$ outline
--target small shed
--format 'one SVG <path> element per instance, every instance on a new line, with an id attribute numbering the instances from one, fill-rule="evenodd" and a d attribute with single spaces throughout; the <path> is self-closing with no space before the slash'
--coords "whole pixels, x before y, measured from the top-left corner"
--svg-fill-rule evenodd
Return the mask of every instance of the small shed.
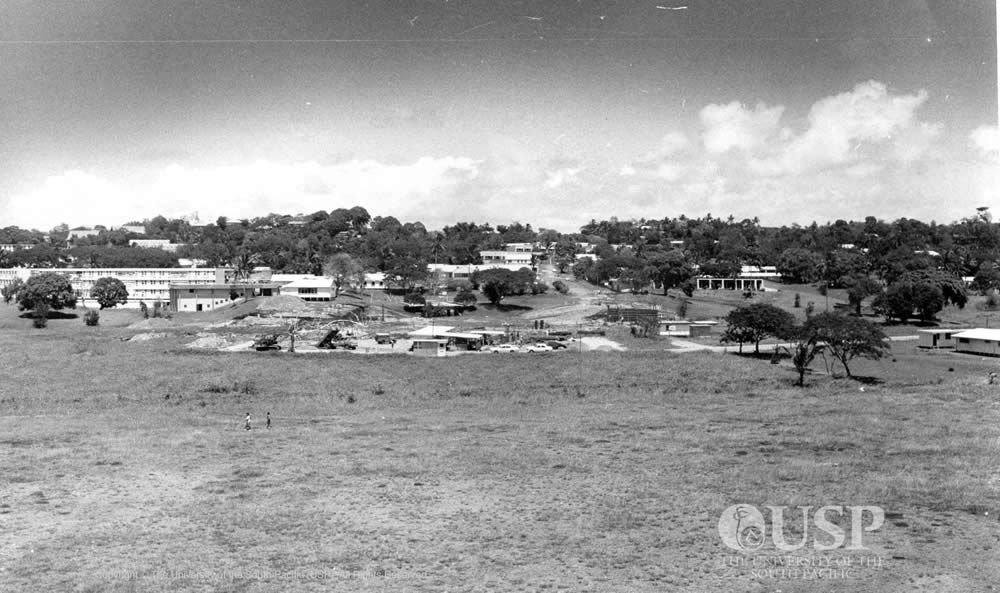
<path id="1" fill-rule="evenodd" d="M 1000 356 L 1000 329 L 978 328 L 958 332 L 953 335 L 956 351 L 991 356 Z"/>
<path id="2" fill-rule="evenodd" d="M 691 335 L 691 329 L 693 322 L 686 320 L 665 320 L 660 322 L 660 336 L 687 337 Z"/>
<path id="3" fill-rule="evenodd" d="M 690 336 L 695 337 L 709 335 L 718 324 L 716 321 L 694 321 L 690 327 Z"/>
<path id="4" fill-rule="evenodd" d="M 946 329 L 937 328 L 918 330 L 918 346 L 922 348 L 930 348 L 934 349 L 941 348 L 953 348 L 956 346 L 954 336 L 961 332 L 968 331 L 969 328 L 950 328 Z"/>
<path id="5" fill-rule="evenodd" d="M 414 339 L 410 350 L 417 356 L 437 357 L 441 357 L 446 355 L 448 339 L 422 338 Z"/>

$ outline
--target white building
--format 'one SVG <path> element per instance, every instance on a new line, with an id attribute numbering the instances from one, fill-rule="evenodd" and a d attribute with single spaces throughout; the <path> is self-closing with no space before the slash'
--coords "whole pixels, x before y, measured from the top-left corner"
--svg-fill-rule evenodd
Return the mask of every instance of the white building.
<path id="1" fill-rule="evenodd" d="M 272 274 L 269 280 L 280 285 L 280 295 L 287 295 L 296 296 L 308 301 L 332 301 L 334 296 L 333 280 L 331 277 L 302 274 Z M 382 290 L 386 289 L 385 273 L 365 273 L 364 290 Z M 356 288 L 356 283 L 349 283 L 349 285 Z"/>
<path id="2" fill-rule="evenodd" d="M 176 252 L 183 244 L 173 244 L 167 239 L 132 239 L 129 243 L 130 245 L 145 248 L 159 248 L 169 252 Z"/>
<path id="3" fill-rule="evenodd" d="M 428 269 L 429 273 L 437 275 L 444 279 L 467 279 L 471 277 L 474 272 L 495 269 L 504 269 L 512 271 L 517 271 L 523 268 L 530 267 L 530 265 L 520 264 L 493 263 L 485 264 L 463 264 L 459 265 L 449 264 L 428 264 Z"/>
<path id="4" fill-rule="evenodd" d="M 955 335 L 968 330 L 970 328 L 956 328 L 944 329 L 937 328 L 933 329 L 923 329 L 917 330 L 919 347 L 924 348 L 951 348 L 955 346 Z"/>
<path id="5" fill-rule="evenodd" d="M 33 275 L 50 272 L 54 272 L 65 275 L 69 280 L 78 299 L 78 306 L 97 307 L 97 302 L 90 297 L 91 290 L 98 279 L 106 277 L 116 278 L 124 283 L 129 295 L 125 308 L 138 308 L 141 300 L 150 306 L 157 301 L 167 303 L 170 299 L 170 288 L 172 284 L 186 284 L 199 285 L 224 283 L 226 274 L 226 268 L 9 268 L 0 270 L 0 287 L 7 284 L 20 277 L 24 282 Z"/>
<path id="6" fill-rule="evenodd" d="M 976 328 L 959 332 L 953 335 L 955 342 L 955 351 L 992 356 L 1000 356 L 1000 329 L 980 328 Z"/>
<path id="7" fill-rule="evenodd" d="M 77 238 L 81 238 L 98 235 L 100 231 L 96 229 L 74 229 L 69 231 L 68 230 L 67 240 L 72 240 Z"/>
<path id="8" fill-rule="evenodd" d="M 738 277 L 742 278 L 751 279 L 779 280 L 782 278 L 782 274 L 777 271 L 776 266 L 755 266 L 743 265 Z"/>
<path id="9" fill-rule="evenodd" d="M 208 311 L 225 307 L 238 302 L 242 302 L 248 296 L 273 296 L 279 289 L 275 283 L 241 284 L 171 284 L 169 292 L 169 305 L 172 310 L 178 312 L 197 312 Z"/>
<path id="10" fill-rule="evenodd" d="M 504 266 L 531 267 L 532 261 L 532 256 L 531 252 L 521 252 L 502 250 L 485 250 L 479 252 L 484 265 L 488 265 L 499 264 Z"/>

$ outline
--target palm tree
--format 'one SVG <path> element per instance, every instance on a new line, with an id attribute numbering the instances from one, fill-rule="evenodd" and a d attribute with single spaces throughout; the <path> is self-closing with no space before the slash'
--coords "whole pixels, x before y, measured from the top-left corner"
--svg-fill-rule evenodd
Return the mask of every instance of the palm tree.
<path id="1" fill-rule="evenodd" d="M 237 254 L 232 261 L 232 265 L 234 269 L 235 277 L 234 279 L 237 283 L 242 282 L 244 286 L 244 297 L 246 292 L 246 287 L 249 285 L 250 277 L 254 269 L 261 259 L 259 255 L 244 249 Z"/>

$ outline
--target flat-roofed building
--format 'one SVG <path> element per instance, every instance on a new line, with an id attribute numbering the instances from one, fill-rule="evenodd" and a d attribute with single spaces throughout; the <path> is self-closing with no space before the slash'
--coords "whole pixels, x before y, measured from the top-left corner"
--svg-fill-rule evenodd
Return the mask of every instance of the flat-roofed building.
<path id="1" fill-rule="evenodd" d="M 90 297 L 91 290 L 98 279 L 106 277 L 116 278 L 124 283 L 129 294 L 127 302 L 121 308 L 138 308 L 143 301 L 149 306 L 156 302 L 168 303 L 170 299 L 170 285 L 175 284 L 212 284 L 224 282 L 226 269 L 222 268 L 16 268 L 14 269 L 0 269 L 0 286 L 5 285 L 17 278 L 27 281 L 31 276 L 49 272 L 53 272 L 65 275 L 69 280 L 78 299 L 78 306 L 95 307 L 99 306 L 96 301 Z"/>
<path id="2" fill-rule="evenodd" d="M 952 348 L 956 346 L 955 342 L 954 335 L 966 331 L 970 328 L 950 328 L 946 329 L 940 328 L 924 329 L 917 330 L 918 338 L 918 346 L 922 348 Z"/>
<path id="3" fill-rule="evenodd" d="M 176 312 L 197 312 L 208 311 L 228 306 L 232 304 L 253 296 L 272 296 L 277 294 L 279 286 L 275 283 L 241 284 L 219 283 L 211 284 L 171 284 L 169 291 L 169 307 Z"/>
<path id="4" fill-rule="evenodd" d="M 955 351 L 992 356 L 1000 356 L 1000 329 L 976 328 L 959 332 L 953 335 L 955 342 Z"/>

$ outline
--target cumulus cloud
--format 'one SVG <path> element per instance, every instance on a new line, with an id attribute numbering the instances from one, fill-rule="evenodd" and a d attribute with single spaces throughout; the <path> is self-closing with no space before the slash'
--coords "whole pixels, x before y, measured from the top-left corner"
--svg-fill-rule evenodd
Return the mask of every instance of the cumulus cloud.
<path id="1" fill-rule="evenodd" d="M 272 212 L 293 213 L 362 205 L 377 212 L 387 212 L 401 218 L 410 217 L 418 218 L 429 201 L 446 200 L 463 184 L 475 180 L 479 173 L 479 161 L 463 157 L 423 157 L 411 163 L 392 165 L 370 160 L 357 160 L 327 165 L 311 162 L 285 164 L 263 161 L 243 165 L 203 169 L 170 165 L 141 180 L 113 181 L 88 172 L 72 171 L 49 177 L 36 189 L 9 199 L 5 218 L 20 226 L 48 228 L 54 225 L 53 213 L 72 224 L 114 224 L 155 215 L 180 216 L 197 211 L 203 219 L 210 220 L 218 216 L 253 217 Z"/>
<path id="2" fill-rule="evenodd" d="M 700 121 L 704 128 L 703 139 L 706 150 L 713 154 L 723 153 L 734 148 L 749 151 L 761 146 L 775 133 L 784 110 L 784 106 L 768 107 L 761 102 L 752 110 L 746 108 L 737 101 L 725 105 L 713 104 L 708 105 L 699 112 Z"/>
<path id="3" fill-rule="evenodd" d="M 850 91 L 819 100 L 812 107 L 808 116 L 809 126 L 802 134 L 792 137 L 790 141 L 776 150 L 777 155 L 752 161 L 752 169 L 760 174 L 768 175 L 801 174 L 856 161 L 860 150 L 870 143 L 889 143 L 896 134 L 909 129 L 914 120 L 915 111 L 927 100 L 927 91 L 921 90 L 912 95 L 891 95 L 884 83 L 869 81 L 858 85 Z M 929 145 L 929 140 L 939 130 L 933 126 L 911 133 L 914 144 L 909 150 L 903 148 L 901 156 L 907 159 L 919 157 L 921 142 Z"/>
<path id="4" fill-rule="evenodd" d="M 674 181 L 681 177 L 687 166 L 681 162 L 686 161 L 691 155 L 690 150 L 692 146 L 690 141 L 683 132 L 672 131 L 662 138 L 656 147 L 629 164 L 622 166 L 618 174 L 623 177 L 638 176 L 646 178 Z"/>
<path id="5" fill-rule="evenodd" d="M 955 145 L 946 138 L 948 131 L 941 123 L 920 120 L 920 110 L 929 97 L 925 90 L 894 92 L 881 82 L 867 81 L 841 93 L 815 100 L 802 127 L 783 122 L 784 107 L 759 104 L 751 110 L 737 102 L 708 105 L 699 112 L 702 143 L 666 154 L 658 147 L 620 168 L 617 179 L 634 210 L 651 204 L 671 213 L 727 212 L 739 218 L 758 216 L 773 223 L 804 222 L 871 215 L 887 218 L 914 216 L 929 220 L 954 220 L 966 215 L 980 202 L 988 199 L 1000 181 L 1000 134 L 996 126 L 981 126 L 969 135 L 969 147 L 994 160 L 984 163 L 953 152 Z M 663 215 L 647 208 L 645 215 Z"/>
<path id="6" fill-rule="evenodd" d="M 544 187 L 551 189 L 557 188 L 565 184 L 576 182 L 579 174 L 583 169 L 581 167 L 566 167 L 551 171 L 546 171 L 546 180 L 544 183 Z"/>
<path id="7" fill-rule="evenodd" d="M 979 151 L 980 155 L 989 158 L 995 158 L 1000 157 L 1000 129 L 996 126 L 984 125 L 978 127 L 970 133 L 970 140 L 973 146 Z"/>

